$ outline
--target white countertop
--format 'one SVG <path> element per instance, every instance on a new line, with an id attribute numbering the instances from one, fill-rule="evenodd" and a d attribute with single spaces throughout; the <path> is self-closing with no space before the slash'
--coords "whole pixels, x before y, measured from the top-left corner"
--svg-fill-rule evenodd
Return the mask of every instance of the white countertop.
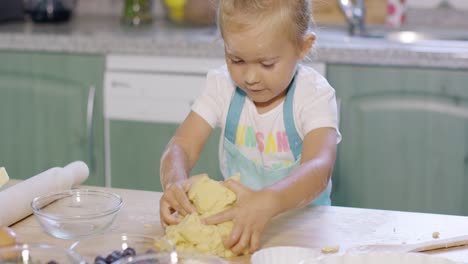
<path id="1" fill-rule="evenodd" d="M 262 239 L 262 248 L 278 246 L 296 246 L 312 248 L 319 255 L 322 248 L 330 246 L 339 246 L 339 254 L 359 247 L 363 245 L 385 244 L 392 245 L 406 245 L 416 243 L 434 241 L 432 234 L 436 231 L 440 233 L 440 239 L 450 238 L 467 234 L 468 226 L 468 217 L 458 216 L 379 210 L 328 206 L 308 206 L 301 209 L 292 210 L 274 218 L 266 229 Z M 110 228 L 113 232 L 148 235 L 158 237 L 164 234 L 159 221 L 159 200 L 162 193 L 154 192 L 109 188 L 81 186 L 87 188 L 110 191 L 116 193 L 122 197 L 124 204 L 114 223 Z M 67 247 L 72 244 L 74 240 L 64 240 L 53 237 L 45 232 L 38 223 L 34 216 L 30 216 L 11 226 L 18 235 L 18 241 L 25 243 L 43 243 Z M 466 261 L 468 257 L 468 247 L 463 247 L 444 249 L 426 252 L 426 254 L 447 258 L 456 261 Z M 250 263 L 250 255 L 230 259 L 229 263 Z"/>

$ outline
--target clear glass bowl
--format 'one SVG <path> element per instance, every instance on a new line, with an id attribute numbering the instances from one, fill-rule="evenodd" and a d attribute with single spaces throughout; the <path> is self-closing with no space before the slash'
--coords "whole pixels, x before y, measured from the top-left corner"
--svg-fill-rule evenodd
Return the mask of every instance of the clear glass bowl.
<path id="1" fill-rule="evenodd" d="M 176 251 L 174 245 L 170 242 L 160 237 L 136 234 L 124 233 L 106 233 L 84 238 L 72 244 L 69 248 L 82 256 L 83 256 L 88 263 L 95 263 L 98 256 L 99 256 L 105 259 L 114 253 L 113 259 L 114 261 L 123 255 L 128 253 L 128 248 L 133 248 L 135 257 L 136 256 L 152 253 L 158 253 L 162 252 L 169 253 Z"/>
<path id="2" fill-rule="evenodd" d="M 135 257 L 130 257 L 124 258 L 113 264 L 225 264 L 229 263 L 219 257 L 197 253 L 181 252 L 173 252 L 171 253 L 163 253 L 147 254 Z"/>
<path id="3" fill-rule="evenodd" d="M 74 239 L 95 234 L 106 230 L 113 222 L 123 203 L 122 198 L 118 195 L 113 193 L 95 190 L 79 189 L 74 189 L 34 198 L 31 205 L 34 214 L 43 228 L 50 234 L 58 238 L 67 239 Z"/>
<path id="4" fill-rule="evenodd" d="M 0 263 L 9 264 L 14 264 L 18 263 L 23 264 L 45 264 L 54 261 L 59 264 L 71 263 L 72 264 L 85 264 L 85 259 L 75 252 L 71 250 L 55 246 L 42 244 L 18 244 L 13 246 L 8 247 L 0 248 Z"/>

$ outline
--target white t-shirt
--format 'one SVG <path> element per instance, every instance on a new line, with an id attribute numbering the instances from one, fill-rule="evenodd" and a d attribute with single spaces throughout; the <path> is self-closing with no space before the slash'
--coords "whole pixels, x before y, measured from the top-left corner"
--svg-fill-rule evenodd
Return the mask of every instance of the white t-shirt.
<path id="1" fill-rule="evenodd" d="M 246 96 L 245 101 L 237 129 L 236 140 L 236 145 L 243 154 L 252 161 L 262 164 L 265 169 L 275 170 L 286 167 L 295 162 L 293 154 L 289 146 L 283 119 L 283 102 L 268 112 L 259 114 L 253 102 Z M 293 99 L 293 108 L 294 122 L 299 136 L 303 139 L 306 134 L 315 129 L 323 127 L 331 127 L 337 130 L 337 144 L 342 139 L 338 129 L 338 117 L 335 91 L 323 76 L 310 67 L 299 65 L 296 77 L 296 87 Z M 219 153 L 220 166 L 225 178 L 231 175 L 225 175 L 224 153 L 223 144 L 225 124 L 231 100 L 235 91 L 235 83 L 231 80 L 226 65 L 208 72 L 205 90 L 192 106 L 192 110 L 209 123 L 213 128 L 218 127 L 222 128 Z"/>

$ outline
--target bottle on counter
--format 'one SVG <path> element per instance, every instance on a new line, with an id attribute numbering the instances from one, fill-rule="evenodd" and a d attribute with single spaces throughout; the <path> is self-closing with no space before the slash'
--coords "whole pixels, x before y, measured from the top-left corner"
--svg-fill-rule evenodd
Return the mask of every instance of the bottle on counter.
<path id="1" fill-rule="evenodd" d="M 122 17 L 121 19 L 123 24 L 131 25 L 136 26 L 152 23 L 153 19 L 152 10 L 152 0 L 125 0 L 124 4 Z"/>
<path id="2" fill-rule="evenodd" d="M 213 25 L 215 24 L 217 0 L 163 0 L 162 2 L 165 9 L 166 15 L 169 21 L 179 25 L 192 26 L 200 26 Z"/>

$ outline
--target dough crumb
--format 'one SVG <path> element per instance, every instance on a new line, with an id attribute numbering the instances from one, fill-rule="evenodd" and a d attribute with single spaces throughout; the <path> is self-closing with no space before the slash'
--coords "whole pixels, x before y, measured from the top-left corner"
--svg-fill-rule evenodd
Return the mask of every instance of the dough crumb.
<path id="1" fill-rule="evenodd" d="M 339 251 L 339 246 L 337 245 L 335 246 L 326 246 L 321 249 L 322 253 L 328 254 L 335 253 Z"/>
<path id="2" fill-rule="evenodd" d="M 151 224 L 150 224 L 144 224 L 144 228 L 148 229 L 153 227 L 152 226 Z"/>
<path id="3" fill-rule="evenodd" d="M 438 232 L 434 232 L 433 231 L 432 236 L 434 239 L 438 239 L 440 235 L 440 233 Z"/>

